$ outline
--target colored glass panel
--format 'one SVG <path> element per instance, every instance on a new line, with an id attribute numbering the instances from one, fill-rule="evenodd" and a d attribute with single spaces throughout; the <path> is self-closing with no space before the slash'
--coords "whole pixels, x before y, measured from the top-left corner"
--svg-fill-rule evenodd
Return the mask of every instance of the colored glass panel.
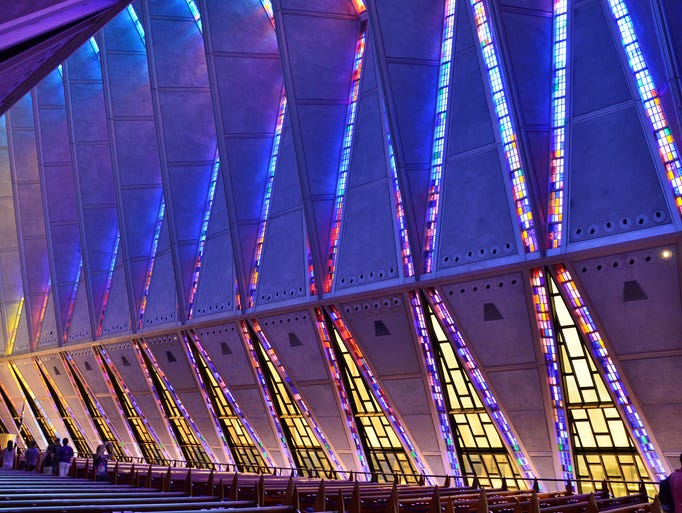
<path id="1" fill-rule="evenodd" d="M 568 0 L 555 0 L 553 10 L 553 38 L 552 67 L 553 75 L 551 113 L 552 126 L 550 144 L 550 183 L 548 210 L 548 232 L 550 248 L 557 248 L 561 245 L 563 232 L 564 194 L 564 178 L 566 166 L 565 146 L 566 142 L 567 92 L 567 81 L 568 77 L 567 60 L 568 13 L 567 8 Z"/>
<path id="2" fill-rule="evenodd" d="M 209 186 L 206 203 L 203 215 L 199 241 L 197 249 L 197 253 L 191 287 L 189 302 L 188 320 L 193 318 L 200 273 L 202 266 L 210 217 L 213 205 L 218 175 L 220 168 L 220 161 L 218 149 L 216 151 Z"/>
<path id="3" fill-rule="evenodd" d="M 259 385 L 269 413 L 276 428 L 280 444 L 284 455 L 291 466 L 295 468 L 296 464 L 282 423 L 275 405 L 274 391 L 270 388 L 269 381 L 266 377 L 266 370 L 262 364 L 257 351 L 255 342 L 248 324 L 244 321 L 240 321 L 240 333 L 258 380 Z"/>
<path id="4" fill-rule="evenodd" d="M 650 462 L 653 457 L 657 465 L 655 473 L 660 480 L 666 474 L 658 458 L 609 356 L 602 339 L 568 271 L 562 266 L 556 266 L 555 271 L 558 284 L 552 279 L 548 280 L 554 325 L 556 329 L 567 412 L 573 447 L 576 477 L 581 480 L 596 480 L 595 486 L 588 481 L 578 483 L 580 491 L 591 491 L 603 479 L 630 481 L 628 483 L 611 483 L 614 495 L 637 493 L 639 480 L 648 479 L 648 471 L 635 445 L 636 441 Z M 630 426 L 637 437 L 633 440 L 621 416 L 620 408 L 629 422 L 638 422 L 640 427 Z M 604 378 L 596 366 L 600 365 Z"/>
<path id="5" fill-rule="evenodd" d="M 145 459 L 148 463 L 161 464 L 166 464 L 170 459 L 153 429 L 146 418 L 106 352 L 102 346 L 97 346 L 94 350 L 94 355 L 110 390 L 112 396 L 117 398 L 123 414 Z"/>
<path id="6" fill-rule="evenodd" d="M 196 4 L 193 0 L 185 0 L 191 14 L 195 21 L 200 32 L 204 32 L 203 31 L 200 12 Z"/>
<path id="7" fill-rule="evenodd" d="M 114 273 L 121 238 L 119 229 L 117 229 L 109 267 L 105 283 L 105 290 L 100 311 L 96 334 L 98 338 L 101 336 L 104 325 L 104 321 Z"/>
<path id="8" fill-rule="evenodd" d="M 46 286 L 44 290 L 41 307 L 37 320 L 37 324 L 33 339 L 33 345 L 34 351 L 38 346 L 43 326 L 48 303 L 51 289 L 51 280 L 49 277 Z"/>
<path id="9" fill-rule="evenodd" d="M 6 345 L 6 355 L 11 355 L 13 352 L 16 339 L 18 333 L 18 329 L 21 317 L 24 307 L 24 297 L 22 296 L 17 306 L 15 313 L 9 322 L 7 323 L 9 327 L 9 336 Z"/>
<path id="10" fill-rule="evenodd" d="M 127 6 L 127 11 L 136 30 L 142 41 L 142 43 L 146 45 L 146 41 L 144 29 L 140 20 L 132 4 Z"/>
<path id="11" fill-rule="evenodd" d="M 114 428 L 104 410 L 99 403 L 94 393 L 89 387 L 86 381 L 68 353 L 62 352 L 60 355 L 70 381 L 79 394 L 85 406 L 89 416 L 102 442 L 113 447 L 114 455 L 115 459 L 122 459 L 129 456 L 120 441 L 120 437 L 116 433 Z"/>
<path id="12" fill-rule="evenodd" d="M 455 0 L 446 0 L 444 12 L 444 18 L 440 52 L 440 59 L 436 105 L 436 112 L 432 146 L 430 176 L 428 193 L 424 248 L 423 253 L 425 273 L 431 273 L 433 265 L 433 256 L 435 251 L 438 217 L 440 210 L 440 198 L 445 150 L 445 141 L 447 121 L 447 111 L 451 76 L 452 54 L 454 43 L 455 15 Z"/>
<path id="13" fill-rule="evenodd" d="M 546 367 L 547 379 L 552 405 L 555 433 L 564 481 L 573 482 L 574 476 L 573 461 L 566 417 L 564 398 L 555 333 L 553 325 L 549 299 L 544 272 L 538 268 L 530 270 L 530 279 L 533 296 L 533 303 L 537 326 Z"/>
<path id="14" fill-rule="evenodd" d="M 295 387 L 290 389 L 293 385 L 271 346 L 264 347 L 262 343 L 265 338 L 257 335 L 247 327 L 247 333 L 250 339 L 268 390 L 268 394 L 272 401 L 275 412 L 293 459 L 300 475 L 306 475 L 314 477 L 325 476 L 335 476 L 335 470 L 340 469 L 340 464 L 331 461 L 331 448 L 325 439 L 322 443 L 318 437 L 319 430 L 310 415 Z"/>
<path id="15" fill-rule="evenodd" d="M 68 403 L 62 395 L 49 374 L 44 367 L 40 359 L 36 358 L 34 360 L 45 385 L 61 417 L 68 432 L 70 438 L 78 454 L 83 455 L 90 455 L 93 451 L 89 446 L 83 435 L 84 432 Z"/>
<path id="16" fill-rule="evenodd" d="M 653 80 L 640 46 L 631 17 L 624 0 L 607 0 L 616 23 L 627 58 L 628 64 L 634 76 L 637 88 L 647 116 L 651 124 L 661 160 L 665 169 L 667 178 L 672 188 L 678 210 L 682 216 L 682 166 L 677 145 L 664 114 L 658 92 L 654 85 Z"/>
<path id="17" fill-rule="evenodd" d="M 448 416 L 444 396 L 431 342 L 431 337 L 428 329 L 420 295 L 414 291 L 409 291 L 410 300 L 415 328 L 424 359 L 429 387 L 438 415 L 441 435 L 444 442 L 450 469 L 456 477 L 456 484 L 461 487 L 463 483 L 459 477 L 461 471 L 451 429 L 448 420 Z"/>
<path id="18" fill-rule="evenodd" d="M 369 473 L 370 469 L 368 465 L 364 447 L 354 419 L 355 414 L 349 399 L 341 374 L 339 364 L 332 346 L 330 334 L 324 313 L 320 308 L 316 308 L 315 312 L 318 335 L 322 343 L 330 374 L 333 378 L 344 414 L 346 418 L 346 424 L 356 449 L 356 454 L 360 467 L 363 472 Z"/>
<path id="19" fill-rule="evenodd" d="M 68 340 L 72 323 L 75 304 L 77 298 L 77 294 L 83 267 L 83 260 L 82 255 L 79 258 L 78 266 L 69 302 L 69 308 L 67 312 L 66 320 L 62 340 L 65 345 L 68 341 Z"/>
<path id="20" fill-rule="evenodd" d="M 21 412 L 18 412 L 11 401 L 2 383 L 0 383 L 0 394 L 13 420 L 18 431 L 26 446 L 31 442 L 36 441 L 23 421 L 25 402 L 23 404 Z M 8 432 L 6 428 L 3 432 Z"/>
<path id="21" fill-rule="evenodd" d="M 239 471 L 256 473 L 260 470 L 274 466 L 262 443 L 248 421 L 208 354 L 204 349 L 195 333 L 190 332 L 184 339 L 188 354 L 198 375 L 202 388 L 206 393 L 218 422 L 218 428 L 228 446 Z"/>
<path id="22" fill-rule="evenodd" d="M 405 277 L 413 277 L 415 273 L 410 245 L 405 212 L 398 176 L 398 172 L 390 129 L 388 126 L 386 112 L 384 108 L 384 119 L 389 166 L 391 171 L 391 181 L 394 197 L 396 213 L 396 218 L 398 222 L 399 233 L 404 273 Z"/>
<path id="23" fill-rule="evenodd" d="M 417 452 L 415 447 L 395 413 L 359 346 L 339 312 L 334 306 L 330 304 L 328 312 L 334 328 L 330 333 L 334 334 L 332 340 L 337 342 L 340 349 L 344 349 L 350 356 L 350 360 L 343 360 L 355 365 L 359 371 L 360 381 L 353 377 L 354 391 L 359 393 L 364 392 L 361 396 L 363 402 L 361 408 L 367 409 L 372 408 L 383 413 L 382 417 L 386 419 L 392 429 L 388 429 L 383 421 L 373 421 L 372 427 L 384 432 L 384 443 L 389 442 L 393 445 L 396 441 L 392 437 L 397 437 L 398 443 L 403 451 L 409 456 L 408 461 L 412 470 L 411 474 L 428 474 L 426 468 Z M 352 399 L 355 397 L 351 391 L 349 395 Z M 372 406 L 375 402 L 379 406 Z M 382 427 L 379 426 L 378 422 L 381 422 Z M 341 360 L 337 355 L 337 360 Z"/>
<path id="24" fill-rule="evenodd" d="M 326 325 L 329 335 L 329 343 L 342 380 L 344 389 L 348 391 L 348 399 L 364 449 L 373 479 L 380 482 L 391 482 L 398 479 L 408 483 L 417 483 L 421 479 L 410 457 L 401 440 L 371 389 L 367 384 L 341 336 L 330 319 L 325 319 Z"/>
<path id="25" fill-rule="evenodd" d="M 531 481 L 535 476 L 528 459 L 521 447 L 497 401 L 488 385 L 463 336 L 437 290 L 429 289 L 427 293 L 430 304 L 429 316 L 434 335 L 439 342 L 438 347 L 441 351 L 441 363 L 448 364 L 443 369 L 443 379 L 451 375 L 452 388 L 444 387 L 451 408 L 451 421 L 455 426 L 463 446 L 459 449 L 472 448 L 472 454 L 481 454 L 481 461 L 470 460 L 473 465 L 484 463 L 482 456 L 487 451 L 497 455 L 494 466 L 486 467 L 491 476 L 502 475 L 508 470 L 504 461 L 508 461 L 519 487 L 523 488 L 521 477 Z M 452 392 L 455 391 L 467 394 L 464 400 Z M 475 415 L 467 415 L 468 408 L 473 408 Z M 501 449 L 496 437 L 502 439 L 504 444 Z M 445 334 L 450 344 L 441 343 Z M 470 386 L 464 387 L 465 382 L 473 385 L 473 390 Z M 489 425 L 486 418 L 492 421 Z M 505 460 L 513 455 L 513 459 Z M 520 477 L 516 468 L 521 472 Z M 490 428 L 484 429 L 487 424 Z"/>
<path id="26" fill-rule="evenodd" d="M 8 365 L 11 372 L 23 395 L 25 400 L 34 416 L 41 431 L 45 439 L 49 441 L 57 440 L 58 436 L 56 430 L 40 403 L 35 396 L 28 384 L 19 370 L 13 362 L 9 362 Z M 23 410 L 22 417 L 23 419 Z"/>
<path id="27" fill-rule="evenodd" d="M 273 388 L 280 392 L 275 397 L 275 405 L 279 405 L 280 418 L 285 417 L 284 426 L 290 428 L 290 434 L 294 435 L 292 442 L 303 441 L 303 444 L 294 447 L 299 450 L 302 462 L 313 465 L 307 468 L 323 471 L 328 475 L 333 475 L 332 470 L 340 470 L 342 466 L 321 429 L 315 420 L 293 381 L 257 321 L 252 319 L 253 330 L 258 340 L 257 348 L 260 350 L 263 361 L 269 370 L 269 375 Z M 295 414 L 298 418 L 292 423 L 288 417 Z M 286 397 L 290 401 L 283 401 Z"/>
<path id="28" fill-rule="evenodd" d="M 134 344 L 135 353 L 154 394 L 160 409 L 164 414 L 171 428 L 173 437 L 177 442 L 188 464 L 198 468 L 209 468 L 216 459 L 206 441 L 179 397 L 167 376 L 160 367 L 154 355 L 145 340 L 139 338 Z"/>
<path id="29" fill-rule="evenodd" d="M 533 253 L 539 249 L 529 193 L 525 174 L 518 145 L 518 140 L 512 119 L 510 104 L 508 103 L 502 76 L 503 72 L 497 54 L 493 31 L 488 14 L 487 2 L 483 0 L 470 0 L 473 12 L 477 35 L 488 75 L 491 95 L 498 121 L 505 159 L 509 170 L 509 177 L 511 184 L 511 190 L 515 205 L 515 211 L 521 227 L 521 236 L 526 253 Z"/>
<path id="30" fill-rule="evenodd" d="M 248 307 L 253 309 L 255 302 L 255 296 L 261 267 L 264 242 L 271 202 L 275 175 L 277 167 L 282 131 L 286 112 L 287 100 L 285 92 L 283 90 L 281 97 L 269 163 L 259 229 L 256 244 L 254 263 L 250 282 Z"/>
<path id="31" fill-rule="evenodd" d="M 140 305 L 138 317 L 138 329 L 142 329 L 152 277 L 158 246 L 158 244 L 165 215 L 165 201 L 162 197 L 157 217 L 149 260 L 144 284 L 143 295 Z"/>

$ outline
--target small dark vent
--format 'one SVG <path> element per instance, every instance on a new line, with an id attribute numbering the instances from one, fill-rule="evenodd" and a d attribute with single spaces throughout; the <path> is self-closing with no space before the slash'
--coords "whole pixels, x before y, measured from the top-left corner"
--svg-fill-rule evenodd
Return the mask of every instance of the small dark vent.
<path id="1" fill-rule="evenodd" d="M 502 315 L 494 303 L 484 303 L 483 308 L 483 317 L 485 322 L 491 321 L 502 320 L 503 316 Z"/>
<path id="2" fill-rule="evenodd" d="M 60 375 L 60 373 L 57 367 L 55 366 L 53 366 L 55 376 L 56 375 Z"/>
<path id="3" fill-rule="evenodd" d="M 389 336 L 391 333 L 383 322 L 383 321 L 379 320 L 374 322 L 375 336 L 378 337 L 385 336 Z"/>
<path id="4" fill-rule="evenodd" d="M 84 361 L 84 366 L 87 372 L 92 370 L 92 368 L 88 361 Z"/>
<path id="5" fill-rule="evenodd" d="M 122 356 L 121 358 L 123 366 L 130 366 L 130 362 L 128 360 L 125 356 Z"/>
<path id="6" fill-rule="evenodd" d="M 623 291 L 623 301 L 626 302 L 639 301 L 648 299 L 648 297 L 636 279 L 631 281 L 625 281 Z"/>
<path id="7" fill-rule="evenodd" d="M 290 346 L 292 347 L 296 347 L 304 345 L 302 343 L 295 333 L 291 332 L 288 333 L 288 334 Z"/>
<path id="8" fill-rule="evenodd" d="M 173 354 L 170 350 L 168 350 L 166 351 L 167 361 L 170 362 L 176 362 L 176 359 Z"/>
<path id="9" fill-rule="evenodd" d="M 228 355 L 233 353 L 225 342 L 221 342 L 220 344 L 221 350 L 223 355 Z"/>

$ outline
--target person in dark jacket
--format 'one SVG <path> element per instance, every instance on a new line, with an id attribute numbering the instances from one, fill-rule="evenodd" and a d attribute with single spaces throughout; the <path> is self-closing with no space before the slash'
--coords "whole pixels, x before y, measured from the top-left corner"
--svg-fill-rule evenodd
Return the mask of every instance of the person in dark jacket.
<path id="1" fill-rule="evenodd" d="M 72 448 L 69 444 L 68 438 L 63 438 L 62 442 L 62 446 L 58 448 L 57 455 L 57 459 L 59 463 L 59 477 L 66 477 L 69 471 L 74 452 Z"/>
<path id="2" fill-rule="evenodd" d="M 26 467 L 26 471 L 32 471 L 36 469 L 40 455 L 40 450 L 39 450 L 35 441 L 31 441 L 25 453 Z"/>
<path id="3" fill-rule="evenodd" d="M 108 481 L 108 475 L 107 466 L 108 460 L 107 455 L 105 452 L 105 446 L 101 444 L 97 448 L 96 452 L 93 456 L 93 466 L 95 473 L 95 479 L 98 481 Z"/>

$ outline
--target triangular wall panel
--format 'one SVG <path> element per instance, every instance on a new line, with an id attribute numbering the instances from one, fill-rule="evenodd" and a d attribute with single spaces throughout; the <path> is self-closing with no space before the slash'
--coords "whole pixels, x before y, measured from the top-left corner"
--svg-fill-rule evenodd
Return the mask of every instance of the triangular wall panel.
<path id="1" fill-rule="evenodd" d="M 490 98 L 487 73 L 478 42 L 470 8 L 463 6 L 456 12 L 457 22 L 453 54 L 453 73 L 450 84 L 451 100 L 448 116 L 449 130 L 446 150 L 448 158 L 443 180 L 440 234 L 437 251 L 437 265 L 439 269 L 451 268 L 518 254 L 517 235 L 517 220 L 512 218 L 513 210 L 509 201 L 509 179 L 502 145 L 499 141 L 497 116 Z"/>
<path id="2" fill-rule="evenodd" d="M 179 299 L 182 312 L 187 310 L 199 239 L 211 177 L 217 153 L 217 140 L 202 32 L 185 1 L 164 2 L 145 2 L 141 17 L 146 30 L 153 101 L 157 127 L 157 136 L 160 140 L 162 172 L 172 253 L 177 267 Z"/>
<path id="3" fill-rule="evenodd" d="M 670 245 L 576 262 L 574 276 L 583 292 L 591 301 L 591 312 L 602 328 L 602 335 L 609 344 L 609 352 L 622 370 L 622 377 L 629 385 L 632 394 L 639 398 L 640 412 L 647 420 L 662 450 L 669 454 L 675 454 L 677 445 L 682 442 L 682 436 L 675 430 L 669 430 L 670 422 L 682 413 L 682 403 L 679 395 L 673 392 L 676 381 L 674 369 L 682 364 L 678 351 L 682 346 L 682 318 L 678 314 L 682 309 L 679 291 L 680 278 L 679 255 L 677 251 L 665 258 L 664 250 L 671 251 Z M 633 301 L 627 301 L 624 292 L 625 284 L 634 278 L 646 297 Z M 654 387 L 650 373 L 652 368 L 657 369 Z M 651 320 L 669 318 L 671 322 L 661 323 Z"/>
<path id="4" fill-rule="evenodd" d="M 55 384 L 57 389 L 65 401 L 66 405 L 72 412 L 79 425 L 83 430 L 82 435 L 95 450 L 99 437 L 91 422 L 87 411 L 80 398 L 78 393 L 71 384 L 61 359 L 56 353 L 48 356 L 39 357 L 40 361 Z"/>
<path id="5" fill-rule="evenodd" d="M 81 275 L 74 303 L 73 313 L 67 342 L 78 340 L 87 339 L 91 338 L 91 318 L 90 314 L 84 275 Z"/>
<path id="6" fill-rule="evenodd" d="M 60 439 L 64 437 L 69 437 L 68 432 L 50 394 L 43 381 L 33 360 L 31 359 L 16 360 L 14 363 L 26 382 L 32 393 L 42 409 L 42 414 L 46 416 L 49 422 L 55 430 L 57 435 Z M 26 406 L 26 412 L 30 409 L 28 403 Z"/>
<path id="7" fill-rule="evenodd" d="M 235 309 L 235 276 L 232 243 L 227 215 L 224 189 L 221 176 L 219 174 L 216 188 L 215 199 L 209 222 L 205 248 L 200 271 L 194 313 L 195 317 L 199 317 L 232 311 Z"/>
<path id="8" fill-rule="evenodd" d="M 378 71 L 384 77 L 383 84 L 398 167 L 403 178 L 402 185 L 406 211 L 414 221 L 417 239 L 422 242 L 424 221 L 426 217 L 427 194 L 432 148 L 438 71 L 444 10 L 443 3 L 433 2 L 427 5 L 414 2 L 396 2 L 389 0 L 381 0 L 369 5 L 369 14 L 372 25 L 371 33 L 377 45 Z"/>
<path id="9" fill-rule="evenodd" d="M 671 222 L 671 217 L 656 169 L 660 164 L 658 157 L 648 144 L 646 120 L 642 119 L 635 103 L 637 99 L 629 85 L 627 75 L 629 71 L 620 60 L 620 43 L 608 24 L 609 8 L 593 1 L 575 6 L 572 12 L 572 41 L 570 66 L 571 74 L 571 121 L 569 150 L 570 173 L 568 187 L 569 214 L 567 228 L 569 241 L 573 243 L 660 226 Z M 618 127 L 618 137 L 612 133 L 613 127 Z"/>
<path id="10" fill-rule="evenodd" d="M 209 71 L 217 84 L 215 96 L 219 105 L 216 111 L 216 118 L 221 136 L 221 149 L 223 169 L 230 182 L 232 211 L 239 230 L 237 247 L 241 254 L 239 259 L 245 281 L 249 281 L 254 263 L 255 248 L 261 219 L 272 144 L 282 90 L 282 71 L 273 27 L 261 3 L 253 0 L 244 5 L 214 1 L 208 2 L 211 24 L 206 26 L 209 57 Z M 240 19 L 240 31 L 229 30 L 227 20 Z"/>
<path id="11" fill-rule="evenodd" d="M 367 90 L 366 84 L 376 83 L 373 76 L 367 75 L 375 70 L 362 66 L 361 93 L 358 101 L 354 140 L 350 164 L 336 273 L 334 286 L 338 290 L 396 278 L 400 275 L 396 239 L 395 200 L 389 179 L 390 171 L 388 166 L 384 115 L 378 90 Z M 374 62 L 374 52 L 370 42 L 364 57 L 364 64 Z"/>
<path id="12" fill-rule="evenodd" d="M 57 328 L 57 324 L 55 312 L 54 297 L 54 289 L 51 288 L 44 313 L 38 346 L 39 348 L 56 347 L 59 343 L 59 333 Z"/>
<path id="13" fill-rule="evenodd" d="M 283 127 L 277 168 L 273 185 L 270 214 L 266 229 L 262 254 L 262 260 L 257 290 L 255 296 L 255 304 L 259 305 L 308 296 L 307 269 L 306 227 L 302 194 L 291 127 L 287 116 Z"/>
<path id="14" fill-rule="evenodd" d="M 142 327 L 164 324 L 171 324 L 177 322 L 177 293 L 173 262 L 168 237 L 168 222 L 164 220 L 155 257 L 151 269 L 152 273 L 144 315 Z M 135 323 L 141 322 L 137 314 L 134 320 Z"/>
<path id="15" fill-rule="evenodd" d="M 301 174 L 303 197 L 307 198 L 306 211 L 313 260 L 319 266 L 325 266 L 331 226 L 333 198 L 336 193 L 338 169 L 354 53 L 359 25 L 357 20 L 339 17 L 332 17 L 325 13 L 308 11 L 288 10 L 285 4 L 281 16 L 276 18 L 279 41 L 286 40 L 286 45 L 279 48 L 285 65 L 284 71 L 286 92 L 288 97 L 298 165 Z M 316 9 L 339 8 L 335 6 L 321 5 Z"/>
<path id="16" fill-rule="evenodd" d="M 94 392 L 96 398 L 114 429 L 121 439 L 120 442 L 131 454 L 139 456 L 140 452 L 132 434 L 122 413 L 121 408 L 115 396 L 110 391 L 104 377 L 103 371 L 99 366 L 98 362 L 91 349 L 73 351 L 69 353 L 78 369 L 92 392 Z"/>
<path id="17" fill-rule="evenodd" d="M 25 403 L 24 397 L 15 379 L 13 374 L 10 370 L 7 362 L 3 362 L 0 366 L 0 380 L 10 399 L 14 408 L 19 416 L 24 409 L 24 423 L 31 434 L 40 446 L 47 447 L 47 442 L 32 413 L 30 408 Z M 12 427 L 16 430 L 16 424 Z"/>
<path id="18" fill-rule="evenodd" d="M 118 265 L 113 272 L 107 305 L 102 326 L 102 335 L 104 336 L 131 330 L 131 314 L 129 310 L 129 305 L 123 265 Z M 100 319 L 98 314 L 97 319 Z"/>
<path id="19" fill-rule="evenodd" d="M 25 304 L 21 303 L 21 308 L 18 314 L 20 317 L 15 330 L 12 325 L 8 327 L 10 337 L 14 336 L 14 342 L 12 354 L 19 354 L 29 352 L 30 348 L 29 343 L 29 336 L 28 327 L 27 312 Z M 7 319 L 14 319 L 17 314 L 17 304 L 10 304 L 6 306 Z"/>

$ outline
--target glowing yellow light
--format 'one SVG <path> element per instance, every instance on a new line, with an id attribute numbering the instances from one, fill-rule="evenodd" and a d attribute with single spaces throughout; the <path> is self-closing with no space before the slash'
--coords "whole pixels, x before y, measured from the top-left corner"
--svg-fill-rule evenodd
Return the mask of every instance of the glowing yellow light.
<path id="1" fill-rule="evenodd" d="M 669 259 L 671 258 L 673 254 L 671 250 L 667 249 L 663 249 L 660 254 L 663 259 Z"/>
<path id="2" fill-rule="evenodd" d="M 11 355 L 13 352 L 17 334 L 20 320 L 24 304 L 24 297 L 21 297 L 20 301 L 17 307 L 16 313 L 11 323 L 10 324 L 11 328 L 8 342 L 6 346 L 6 355 Z"/>

